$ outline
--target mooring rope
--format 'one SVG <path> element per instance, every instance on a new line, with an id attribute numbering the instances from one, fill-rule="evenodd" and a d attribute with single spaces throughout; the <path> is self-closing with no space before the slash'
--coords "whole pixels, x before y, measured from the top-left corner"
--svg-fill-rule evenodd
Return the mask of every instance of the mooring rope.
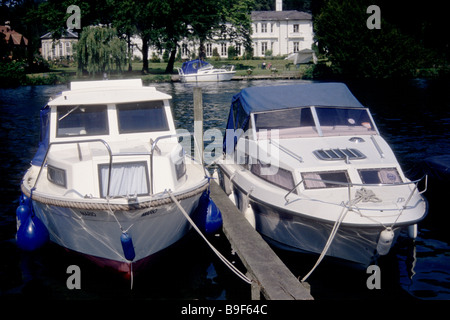
<path id="1" fill-rule="evenodd" d="M 103 210 L 124 211 L 130 211 L 139 209 L 152 208 L 158 207 L 172 203 L 173 201 L 168 197 L 160 199 L 151 199 L 147 201 L 141 202 L 121 204 L 109 203 L 109 201 L 103 202 L 95 202 L 89 199 L 84 201 L 76 200 L 67 200 L 55 199 L 50 196 L 42 195 L 38 195 L 34 192 L 33 196 L 33 200 L 45 204 L 61 207 L 89 210 Z M 207 189 L 209 183 L 204 183 L 206 184 L 197 189 L 175 196 L 179 200 L 186 199 L 198 194 L 203 193 L 203 191 Z M 21 189 L 22 193 L 29 197 L 30 195 L 30 191 L 22 182 Z"/>
<path id="2" fill-rule="evenodd" d="M 348 202 L 341 212 L 338 219 L 335 222 L 326 244 L 325 245 L 318 259 L 312 269 L 302 278 L 301 282 L 304 282 L 312 273 L 320 263 L 326 254 L 333 241 L 342 222 L 351 207 L 359 202 L 381 202 L 382 200 L 377 197 L 374 192 L 365 188 L 362 188 L 356 192 L 354 200 Z"/>
<path id="3" fill-rule="evenodd" d="M 192 226 L 197 232 L 205 241 L 215 254 L 223 261 L 225 265 L 229 267 L 231 271 L 232 271 L 240 278 L 247 283 L 250 284 L 252 283 L 252 280 L 250 279 L 238 269 L 221 254 L 207 239 L 193 221 L 188 214 L 181 205 L 179 201 L 175 198 L 171 190 L 167 190 L 167 194 L 168 193 L 170 197 Z"/>

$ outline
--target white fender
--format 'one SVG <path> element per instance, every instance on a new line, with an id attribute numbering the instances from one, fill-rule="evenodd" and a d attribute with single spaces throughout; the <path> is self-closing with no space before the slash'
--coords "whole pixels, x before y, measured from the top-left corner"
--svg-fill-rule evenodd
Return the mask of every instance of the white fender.
<path id="1" fill-rule="evenodd" d="M 380 233 L 380 236 L 377 245 L 377 251 L 379 255 L 386 255 L 389 251 L 393 243 L 394 237 L 394 232 L 392 228 L 388 227 Z"/>
<path id="2" fill-rule="evenodd" d="M 412 225 L 408 226 L 408 236 L 412 239 L 416 239 L 418 233 L 418 229 L 417 224 Z"/>
<path id="3" fill-rule="evenodd" d="M 244 216 L 254 229 L 255 229 L 256 224 L 254 211 L 253 210 L 251 205 L 250 203 L 244 213 Z"/>

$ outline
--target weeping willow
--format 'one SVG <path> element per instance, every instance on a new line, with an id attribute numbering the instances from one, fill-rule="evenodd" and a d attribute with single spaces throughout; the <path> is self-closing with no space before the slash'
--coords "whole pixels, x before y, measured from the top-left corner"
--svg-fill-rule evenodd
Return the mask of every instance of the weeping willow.
<path id="1" fill-rule="evenodd" d="M 78 70 L 79 74 L 86 71 L 91 75 L 102 73 L 121 72 L 126 65 L 127 61 L 127 45 L 125 40 L 118 37 L 116 28 L 95 26 L 93 27 L 84 27 L 75 49 L 76 53 L 76 58 L 78 62 Z"/>

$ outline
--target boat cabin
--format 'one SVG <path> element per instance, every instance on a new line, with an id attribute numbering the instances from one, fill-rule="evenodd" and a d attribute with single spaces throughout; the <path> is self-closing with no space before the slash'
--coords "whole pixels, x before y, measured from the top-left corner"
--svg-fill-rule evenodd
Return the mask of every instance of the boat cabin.
<path id="1" fill-rule="evenodd" d="M 359 103 L 344 84 L 336 83 L 322 83 L 268 87 L 254 87 L 246 88 L 233 97 L 224 142 L 225 156 L 264 180 L 283 189 L 296 193 L 299 181 L 302 191 L 307 190 L 330 188 L 346 188 L 351 184 L 394 184 L 403 182 L 402 174 L 394 155 L 388 145 L 380 135 L 373 119 L 368 109 Z"/>
<path id="2" fill-rule="evenodd" d="M 46 159 L 49 188 L 65 196 L 103 198 L 108 197 L 134 197 L 153 194 L 168 188 L 173 188 L 184 181 L 185 170 L 184 151 L 174 136 L 176 132 L 169 102 L 170 96 L 158 91 L 153 87 L 143 87 L 140 79 L 131 80 L 72 82 L 70 91 L 63 92 L 44 107 L 41 112 L 42 129 L 40 146 L 32 164 L 40 167 Z"/>

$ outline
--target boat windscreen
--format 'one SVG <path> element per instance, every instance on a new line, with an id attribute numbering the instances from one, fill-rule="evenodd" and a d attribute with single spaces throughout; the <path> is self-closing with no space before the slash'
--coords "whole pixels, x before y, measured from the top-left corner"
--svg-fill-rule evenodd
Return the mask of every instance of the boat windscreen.
<path id="1" fill-rule="evenodd" d="M 337 108 L 315 107 L 322 132 L 324 136 L 334 136 L 358 134 L 375 134 L 375 128 L 371 120 L 367 109 L 349 108 Z"/>
<path id="2" fill-rule="evenodd" d="M 69 105 L 67 106 L 57 106 L 57 136 L 60 137 L 78 136 L 107 135 L 109 132 L 107 110 L 107 105 Z"/>
<path id="3" fill-rule="evenodd" d="M 147 132 L 164 131 L 169 130 L 169 127 L 164 107 L 163 101 L 145 101 L 143 102 L 138 102 L 122 104 L 118 104 L 117 107 L 119 130 L 119 134 L 130 133 L 136 133 Z"/>
<path id="4" fill-rule="evenodd" d="M 311 136 L 318 136 L 311 110 L 311 108 L 305 108 L 283 109 L 272 111 L 255 113 L 254 117 L 257 134 L 258 132 L 266 130 L 279 130 L 279 137 L 283 138 Z"/>

